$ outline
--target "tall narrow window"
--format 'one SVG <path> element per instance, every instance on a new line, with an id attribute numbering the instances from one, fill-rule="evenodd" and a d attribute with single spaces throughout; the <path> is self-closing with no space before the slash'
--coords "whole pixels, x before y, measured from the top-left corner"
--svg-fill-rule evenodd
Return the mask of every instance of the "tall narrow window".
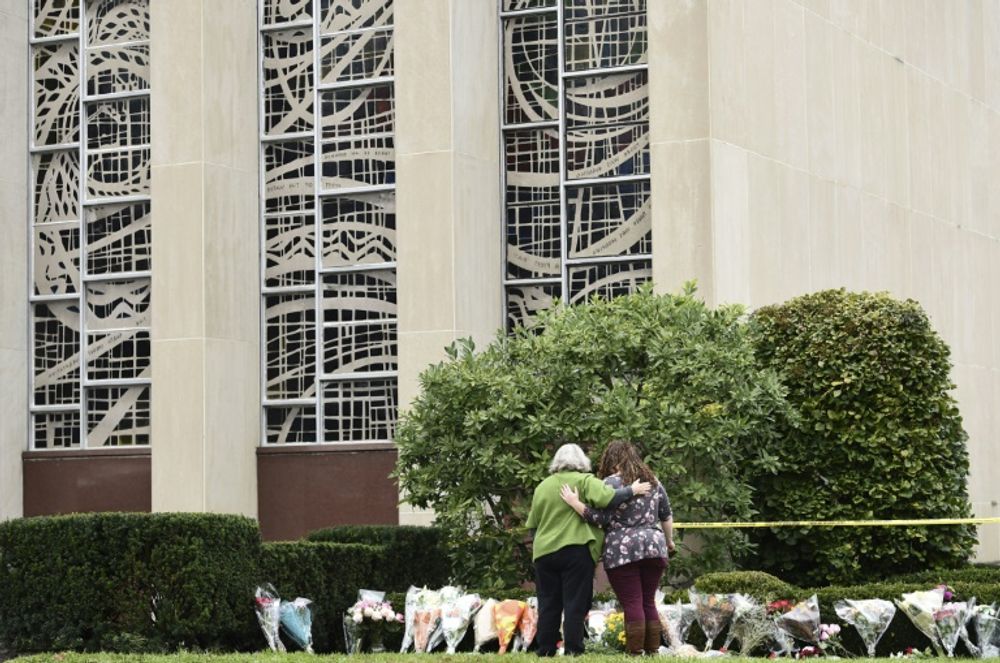
<path id="1" fill-rule="evenodd" d="M 263 443 L 271 444 L 392 441 L 397 415 L 397 340 L 393 46 L 392 0 L 261 0 L 261 48 L 262 278 L 263 344 Z"/>
<path id="2" fill-rule="evenodd" d="M 630 292 L 651 277 L 651 242 L 646 15 L 645 0 L 500 0 L 500 27 L 503 46 L 501 112 L 504 163 L 505 289 L 507 326 L 530 325 L 534 315 L 558 298 L 573 304 L 597 294 L 609 297 Z"/>
<path id="3" fill-rule="evenodd" d="M 58 449 L 150 444 L 150 334 L 151 250 L 149 182 L 150 132 L 148 0 L 32 0 L 31 54 L 33 77 L 30 159 L 31 203 L 31 324 L 32 328 L 31 449 Z"/>

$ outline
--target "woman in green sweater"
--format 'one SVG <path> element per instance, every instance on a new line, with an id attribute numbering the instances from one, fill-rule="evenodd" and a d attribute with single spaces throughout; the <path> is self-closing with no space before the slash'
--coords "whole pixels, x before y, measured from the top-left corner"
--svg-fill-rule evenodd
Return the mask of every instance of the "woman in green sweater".
<path id="1" fill-rule="evenodd" d="M 561 486 L 568 485 L 575 488 L 583 502 L 597 508 L 613 507 L 636 495 L 644 495 L 650 491 L 652 485 L 637 480 L 631 485 L 615 490 L 591 474 L 591 461 L 577 444 L 564 444 L 557 451 L 549 467 L 550 475 L 535 488 L 526 526 L 534 532 L 533 550 L 539 611 L 536 653 L 540 656 L 553 656 L 556 652 L 560 619 L 562 615 L 565 654 L 582 654 L 584 650 L 585 616 L 591 605 L 594 568 L 602 550 L 603 534 L 601 529 L 582 520 L 560 497 Z"/>

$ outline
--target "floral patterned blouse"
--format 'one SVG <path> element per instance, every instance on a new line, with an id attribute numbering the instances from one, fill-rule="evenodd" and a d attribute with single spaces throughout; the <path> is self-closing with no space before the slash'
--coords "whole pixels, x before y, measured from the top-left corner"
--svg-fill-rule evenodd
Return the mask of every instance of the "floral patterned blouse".
<path id="1" fill-rule="evenodd" d="M 656 490 L 646 495 L 636 497 L 610 509 L 595 509 L 587 505 L 583 517 L 586 521 L 605 529 L 605 538 L 602 558 L 605 569 L 613 568 L 648 558 L 668 558 L 665 536 L 660 523 L 667 520 L 672 514 L 668 496 L 662 484 L 658 484 Z M 605 483 L 616 489 L 623 487 L 623 481 L 617 474 L 605 478 Z"/>

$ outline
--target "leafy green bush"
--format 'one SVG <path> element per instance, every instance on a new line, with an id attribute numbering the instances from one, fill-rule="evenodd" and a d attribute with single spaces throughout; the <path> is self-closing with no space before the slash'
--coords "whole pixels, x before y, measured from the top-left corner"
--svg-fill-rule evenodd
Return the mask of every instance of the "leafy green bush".
<path id="1" fill-rule="evenodd" d="M 446 538 L 456 579 L 472 586 L 509 586 L 531 577 L 530 555 L 523 526 L 535 485 L 543 479 L 553 452 L 564 441 L 580 442 L 596 460 L 607 442 L 618 437 L 634 441 L 668 490 L 678 520 L 739 520 L 753 516 L 751 475 L 777 468 L 768 448 L 776 442 L 776 423 L 791 415 L 775 372 L 758 368 L 738 307 L 709 308 L 688 289 L 684 294 L 657 296 L 648 287 L 635 295 L 570 307 L 559 307 L 541 315 L 536 329 L 499 337 L 480 353 L 467 341 L 449 349 L 450 360 L 427 368 L 420 377 L 422 391 L 399 427 L 397 474 L 411 504 L 433 508 Z M 747 552 L 747 537 L 739 530 L 711 530 L 698 534 L 698 554 L 690 554 L 691 534 L 678 531 L 681 553 L 669 567 L 676 580 L 701 571 L 730 567 L 732 554 Z"/>
<path id="2" fill-rule="evenodd" d="M 389 591 L 404 591 L 411 585 L 439 587 L 447 584 L 451 575 L 447 551 L 444 545 L 441 529 L 434 527 L 400 526 L 388 525 L 344 525 L 314 531 L 305 536 L 308 541 L 321 542 L 357 543 L 382 546 L 385 550 L 385 560 L 379 569 L 381 580 L 378 588 Z"/>
<path id="3" fill-rule="evenodd" d="M 179 648 L 238 648 L 246 644 L 255 627 L 251 599 L 260 541 L 257 523 L 248 518 L 209 514 L 128 514 L 106 513 L 11 520 L 0 524 L 0 646 L 23 652 L 70 649 L 90 651 L 99 650 L 157 651 Z"/>
<path id="4" fill-rule="evenodd" d="M 780 305 L 762 308 L 753 315 L 751 326 L 759 360 L 780 373 L 790 401 L 802 415 L 799 425 L 775 420 L 781 442 L 776 447 L 783 468 L 777 474 L 755 471 L 756 504 L 761 520 L 896 519 L 966 517 L 971 514 L 966 488 L 968 460 L 961 418 L 951 391 L 949 349 L 933 330 L 922 308 L 914 301 L 898 301 L 885 294 L 851 293 L 834 289 L 801 297 Z M 963 526 L 936 527 L 790 528 L 756 531 L 757 553 L 753 566 L 798 583 L 846 583 L 920 569 L 954 567 L 965 563 L 975 542 L 974 528 Z"/>
<path id="5" fill-rule="evenodd" d="M 263 543 L 258 581 L 272 583 L 282 599 L 289 600 L 301 596 L 312 600 L 314 650 L 319 652 L 344 651 L 343 620 L 344 611 L 356 601 L 358 590 L 362 588 L 380 589 L 383 581 L 380 570 L 386 565 L 385 547 L 360 544 L 298 541 Z M 263 637 L 258 640 L 263 645 Z"/>

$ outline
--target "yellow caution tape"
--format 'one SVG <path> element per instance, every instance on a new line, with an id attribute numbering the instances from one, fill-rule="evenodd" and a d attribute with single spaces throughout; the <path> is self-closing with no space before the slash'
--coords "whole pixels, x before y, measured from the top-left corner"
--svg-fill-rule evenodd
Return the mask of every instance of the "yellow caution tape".
<path id="1" fill-rule="evenodd" d="M 736 522 L 700 522 L 674 523 L 674 529 L 727 529 L 760 528 L 815 527 L 861 527 L 884 526 L 926 526 L 947 525 L 1000 524 L 1000 517 L 989 517 L 985 518 L 954 518 L 920 519 L 876 520 L 805 521 Z"/>

